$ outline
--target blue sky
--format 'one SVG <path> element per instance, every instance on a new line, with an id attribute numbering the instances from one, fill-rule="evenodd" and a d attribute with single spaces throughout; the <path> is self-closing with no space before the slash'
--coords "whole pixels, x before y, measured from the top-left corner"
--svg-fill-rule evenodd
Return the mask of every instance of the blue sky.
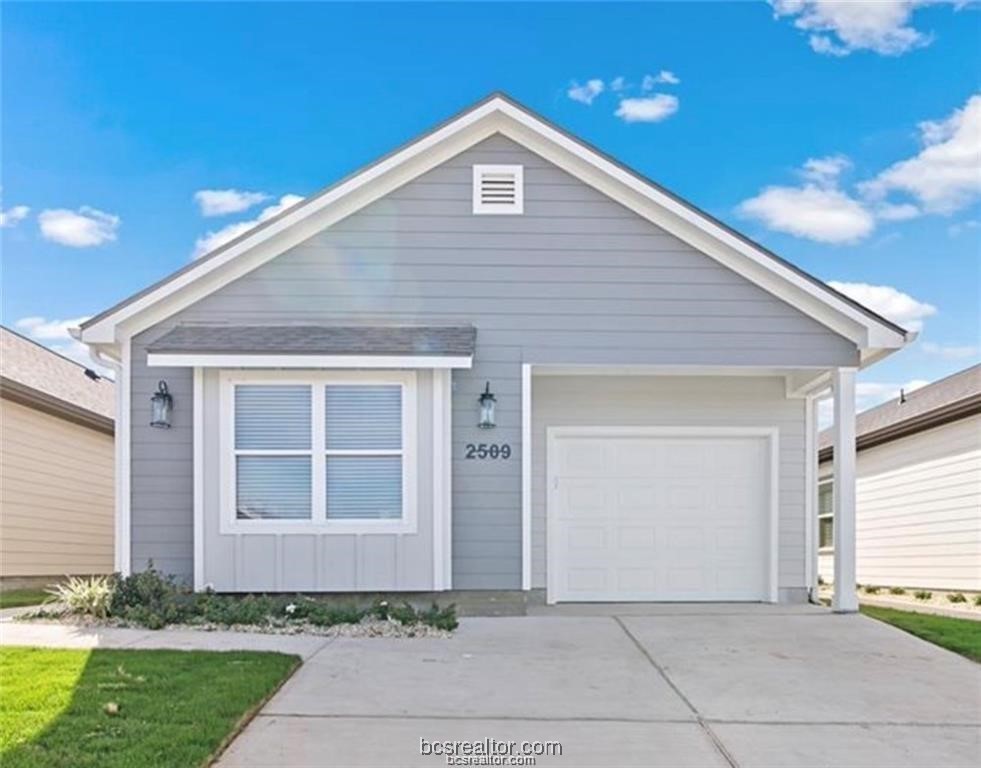
<path id="1" fill-rule="evenodd" d="M 462 5 L 4 4 L 2 10 L 2 322 L 74 355 L 64 322 L 91 315 L 188 262 L 205 237 L 258 217 L 288 195 L 308 195 L 498 88 L 677 192 L 825 280 L 853 284 L 849 290 L 907 325 L 922 326 L 922 341 L 863 374 L 863 406 L 909 382 L 933 380 L 978 361 L 981 291 L 981 96 L 981 12 L 945 4 L 914 7 L 906 0 L 882 0 L 873 14 L 850 14 L 818 0 L 780 0 L 776 3 Z M 195 194 L 203 190 L 253 192 L 255 203 L 238 212 L 206 217 Z M 248 198 L 233 194 L 217 201 L 244 207 Z"/>

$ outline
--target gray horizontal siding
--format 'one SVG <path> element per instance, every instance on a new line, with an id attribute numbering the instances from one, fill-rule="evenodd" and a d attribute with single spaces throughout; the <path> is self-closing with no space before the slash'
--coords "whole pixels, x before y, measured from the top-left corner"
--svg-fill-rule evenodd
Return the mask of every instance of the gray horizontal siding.
<path id="1" fill-rule="evenodd" d="M 134 423 L 142 418 L 158 374 L 144 369 L 146 341 L 181 322 L 264 323 L 393 322 L 476 325 L 478 332 L 474 369 L 454 372 L 453 445 L 454 587 L 507 589 L 520 587 L 520 363 L 803 365 L 856 364 L 854 345 L 543 159 L 497 135 L 427 173 L 138 337 L 134 350 Z M 134 441 L 150 442 L 133 467 L 133 520 L 185 526 L 179 510 L 191 506 L 189 483 L 158 502 L 155 473 L 189 474 L 190 432 L 181 421 L 164 439 L 134 432 Z M 483 163 L 521 163 L 525 169 L 525 214 L 521 216 L 474 216 L 471 211 L 471 166 Z M 488 379 L 499 399 L 498 428 L 489 433 L 476 429 L 476 396 Z M 515 449 L 509 461 L 465 461 L 461 453 L 468 442 L 506 442 Z M 167 381 L 189 391 L 190 374 L 167 372 Z M 134 537 L 134 554 L 146 559 L 155 549 Z M 189 415 L 189 399 L 180 396 L 174 419 Z M 187 542 L 186 561 L 190 563 L 190 533 L 177 537 Z"/>

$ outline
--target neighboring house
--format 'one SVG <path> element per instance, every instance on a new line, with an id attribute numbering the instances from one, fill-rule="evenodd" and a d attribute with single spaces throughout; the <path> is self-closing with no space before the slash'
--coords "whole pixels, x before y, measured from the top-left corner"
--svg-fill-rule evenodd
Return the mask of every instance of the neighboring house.
<path id="1" fill-rule="evenodd" d="M 113 571 L 114 533 L 114 385 L 89 369 L 0 326 L 0 584 L 46 583 L 65 575 L 109 573 Z"/>
<path id="2" fill-rule="evenodd" d="M 981 591 L 981 365 L 977 365 L 864 412 L 857 417 L 857 579 L 862 584 L 937 589 Z M 831 429 L 820 434 L 819 507 L 819 572 L 824 581 L 833 581 L 833 496 Z"/>
<path id="3" fill-rule="evenodd" d="M 805 600 L 813 584 L 814 395 L 832 384 L 839 393 L 843 445 L 854 425 L 854 372 L 906 344 L 906 332 L 505 97 L 493 95 L 426 134 L 84 323 L 76 336 L 120 368 L 118 569 L 157 568 L 219 591 L 362 591 L 525 590 L 553 601 L 626 600 Z M 173 398 L 168 430 L 151 428 L 151 398 L 162 381 Z M 837 464 L 845 494 L 841 530 L 848 540 L 848 450 Z M 854 609 L 854 589 L 835 597 L 838 609 Z"/>

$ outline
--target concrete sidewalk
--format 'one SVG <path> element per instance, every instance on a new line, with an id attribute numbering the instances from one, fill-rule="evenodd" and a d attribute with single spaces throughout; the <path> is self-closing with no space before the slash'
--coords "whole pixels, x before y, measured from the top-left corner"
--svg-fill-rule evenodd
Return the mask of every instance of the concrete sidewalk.
<path id="1" fill-rule="evenodd" d="M 5 620 L 0 623 L 0 645 L 33 646 L 60 648 L 108 648 L 193 650 L 216 651 L 274 651 L 297 655 L 306 661 L 335 639 L 313 635 L 280 635 L 225 631 L 170 630 L 154 630 L 119 628 L 89 628 L 43 622 L 27 623 Z"/>

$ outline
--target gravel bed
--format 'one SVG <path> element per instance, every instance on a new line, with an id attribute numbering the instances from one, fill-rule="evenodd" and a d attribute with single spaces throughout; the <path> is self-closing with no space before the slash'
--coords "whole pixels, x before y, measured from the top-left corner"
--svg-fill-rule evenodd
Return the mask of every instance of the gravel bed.
<path id="1" fill-rule="evenodd" d="M 328 637 L 426 638 L 449 638 L 452 633 L 423 623 L 404 625 L 394 620 L 382 620 L 372 617 L 367 617 L 358 623 L 321 626 L 299 621 L 275 621 L 259 625 L 225 625 L 206 622 L 168 625 L 162 629 L 171 630 L 186 630 L 206 632 L 225 631 L 248 633 L 287 635 L 314 635 Z M 59 615 L 48 612 L 39 615 L 29 612 L 15 617 L 14 621 L 49 623 L 91 628 L 121 628 L 148 629 L 138 624 L 111 618 L 101 620 L 93 617 L 68 614 Z"/>

